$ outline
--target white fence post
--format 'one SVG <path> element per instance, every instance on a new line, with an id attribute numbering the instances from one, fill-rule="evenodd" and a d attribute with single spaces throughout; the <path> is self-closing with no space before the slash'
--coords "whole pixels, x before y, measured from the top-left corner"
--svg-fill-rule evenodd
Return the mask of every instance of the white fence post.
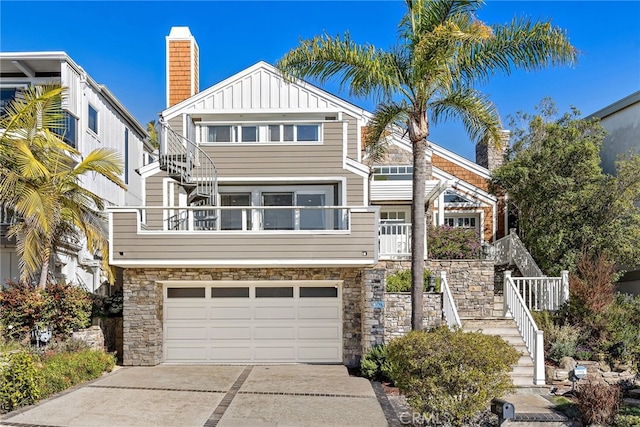
<path id="1" fill-rule="evenodd" d="M 545 375 L 544 352 L 544 332 L 541 330 L 537 330 L 535 338 L 535 355 L 533 359 L 534 361 L 534 385 L 545 385 Z"/>
<path id="2" fill-rule="evenodd" d="M 560 302 L 558 303 L 562 304 L 569 300 L 569 273 L 567 270 L 563 270 L 562 272 L 561 270 L 561 278 L 562 298 Z"/>
<path id="3" fill-rule="evenodd" d="M 511 278 L 511 271 L 507 270 L 505 272 L 504 270 L 503 291 L 503 314 L 505 318 L 511 318 L 513 317 L 509 310 L 508 306 L 507 295 L 507 288 L 509 285 L 509 281 Z"/>

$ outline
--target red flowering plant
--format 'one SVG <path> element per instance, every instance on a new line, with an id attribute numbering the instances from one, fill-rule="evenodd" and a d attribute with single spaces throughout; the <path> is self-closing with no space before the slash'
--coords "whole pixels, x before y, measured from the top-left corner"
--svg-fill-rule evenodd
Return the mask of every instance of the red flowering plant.
<path id="1" fill-rule="evenodd" d="M 476 259 L 481 258 L 481 243 L 479 233 L 474 229 L 465 228 L 459 227 L 441 226 L 439 227 L 431 227 L 428 232 L 427 243 L 428 254 L 430 259 Z"/>

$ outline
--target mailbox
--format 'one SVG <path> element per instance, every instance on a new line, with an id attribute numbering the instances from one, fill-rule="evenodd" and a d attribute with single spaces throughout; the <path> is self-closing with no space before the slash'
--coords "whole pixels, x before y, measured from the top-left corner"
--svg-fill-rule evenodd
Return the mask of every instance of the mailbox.
<path id="1" fill-rule="evenodd" d="M 504 400 L 495 398 L 491 402 L 491 412 L 499 416 L 500 419 L 511 419 L 515 418 L 515 409 L 513 404 Z"/>
<path id="2" fill-rule="evenodd" d="M 571 381 L 576 381 L 585 378 L 587 375 L 587 371 L 586 367 L 578 365 L 571 371 L 569 376 L 570 376 Z"/>

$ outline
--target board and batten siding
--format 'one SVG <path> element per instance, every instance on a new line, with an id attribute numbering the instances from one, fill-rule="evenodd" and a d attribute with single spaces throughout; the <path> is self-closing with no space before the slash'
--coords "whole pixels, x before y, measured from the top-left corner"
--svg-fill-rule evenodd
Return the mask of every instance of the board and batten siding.
<path id="1" fill-rule="evenodd" d="M 358 160 L 358 153 L 360 149 L 358 141 L 358 126 L 356 118 L 350 116 L 346 114 L 343 114 L 343 118 L 348 122 L 347 145 L 347 156 L 354 160 Z"/>
<path id="2" fill-rule="evenodd" d="M 142 265 L 147 261 L 189 262 L 195 260 L 218 263 L 240 261 L 281 260 L 285 265 L 287 261 L 340 260 L 362 260 L 362 265 L 369 265 L 373 259 L 377 242 L 377 234 L 375 229 L 376 211 L 352 212 L 350 233 L 331 234 L 284 232 L 280 233 L 222 232 L 179 233 L 173 232 L 157 233 L 137 232 L 138 212 L 112 210 L 113 226 L 112 242 L 113 248 L 112 256 L 114 265 L 120 265 L 118 261 L 138 262 Z"/>

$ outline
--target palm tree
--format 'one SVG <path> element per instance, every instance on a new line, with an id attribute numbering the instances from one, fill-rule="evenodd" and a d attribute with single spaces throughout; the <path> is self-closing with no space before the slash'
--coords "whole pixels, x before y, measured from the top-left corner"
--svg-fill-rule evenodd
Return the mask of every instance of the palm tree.
<path id="1" fill-rule="evenodd" d="M 155 120 L 152 120 L 147 123 L 147 132 L 149 135 L 149 141 L 155 150 L 159 148 L 159 137 L 156 122 Z"/>
<path id="2" fill-rule="evenodd" d="M 38 286 L 45 287 L 51 258 L 59 245 L 84 236 L 89 250 L 93 253 L 100 252 L 103 257 L 103 266 L 108 274 L 108 246 L 104 229 L 104 219 L 101 212 L 104 208 L 104 202 L 100 197 L 81 187 L 80 177 L 89 173 L 100 174 L 121 187 L 127 188 L 118 176 L 122 173 L 122 162 L 117 152 L 107 149 L 96 149 L 83 158 L 79 152 L 63 142 L 63 112 L 61 108 L 64 91 L 60 85 L 32 86 L 24 90 L 9 104 L 0 120 L 0 128 L 3 132 L 0 138 L 0 202 L 13 210 L 20 220 L 9 228 L 9 237 L 16 237 L 16 242 L 22 281 L 26 283 L 40 272 Z"/>
<path id="3" fill-rule="evenodd" d="M 374 96 L 379 103 L 369 124 L 365 144 L 384 146 L 390 129 L 399 129 L 411 140 L 413 153 L 412 250 L 412 329 L 423 329 L 423 284 L 425 220 L 425 182 L 427 178 L 426 154 L 430 125 L 453 118 L 460 119 L 472 140 L 499 145 L 502 125 L 497 110 L 487 97 L 474 89 L 474 84 L 486 82 L 495 73 L 510 74 L 514 69 L 534 70 L 553 65 L 573 64 L 577 57 L 577 51 L 570 43 L 564 31 L 546 22 L 532 22 L 526 19 L 514 19 L 510 24 L 490 26 L 476 19 L 474 14 L 484 3 L 480 0 L 405 0 L 406 12 L 399 25 L 400 32 L 396 46 L 388 50 L 381 50 L 369 44 L 357 45 L 346 32 L 343 37 L 324 34 L 302 41 L 276 64 L 287 79 L 311 77 L 322 83 L 336 77 L 342 88 L 347 87 L 352 96 Z"/>

